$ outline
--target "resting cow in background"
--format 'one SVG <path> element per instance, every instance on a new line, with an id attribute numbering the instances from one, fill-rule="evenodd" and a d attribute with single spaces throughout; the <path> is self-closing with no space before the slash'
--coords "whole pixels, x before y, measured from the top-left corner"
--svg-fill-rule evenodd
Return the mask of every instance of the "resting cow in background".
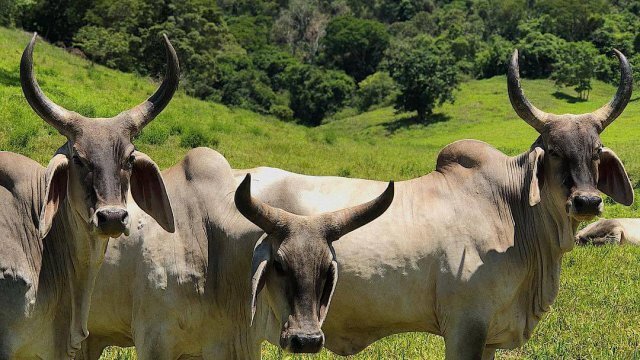
<path id="1" fill-rule="evenodd" d="M 178 84 L 178 64 L 174 50 L 165 37 L 165 44 L 169 58 L 169 71 L 159 90 L 146 102 L 113 118 L 103 119 L 89 119 L 56 105 L 42 93 L 33 75 L 32 54 L 36 38 L 35 34 L 22 56 L 20 71 L 22 87 L 27 100 L 38 115 L 67 138 L 68 142 L 61 147 L 46 168 L 23 156 L 7 152 L 0 153 L 0 230 L 2 236 L 0 254 L 0 359 L 30 358 L 49 359 L 73 358 L 86 336 L 91 293 L 109 239 L 128 233 L 130 228 L 129 211 L 126 195 L 130 190 L 136 203 L 161 223 L 164 231 L 174 231 L 172 212 L 158 168 L 145 154 L 136 151 L 130 140 L 168 104 Z"/>
<path id="2" fill-rule="evenodd" d="M 186 358 L 221 359 L 259 359 L 261 342 L 267 338 L 297 352 L 317 352 L 323 347 L 324 336 L 320 328 L 326 315 L 337 278 L 337 267 L 331 244 L 351 231 L 372 221 L 387 209 L 393 198 L 393 184 L 375 200 L 335 212 L 311 216 L 299 216 L 271 207 L 252 198 L 250 194 L 250 176 L 237 189 L 234 177 L 226 159 L 212 149 L 200 148 L 190 151 L 180 163 L 164 171 L 163 175 L 175 217 L 176 232 L 168 235 L 144 213 L 132 210 L 131 219 L 137 226 L 129 235 L 109 244 L 104 263 L 96 282 L 89 323 L 90 336 L 83 344 L 84 358 L 97 359 L 107 345 L 129 346 L 135 345 L 139 360 L 161 359 L 172 360 Z M 256 299 L 264 285 L 266 273 L 277 273 L 281 282 L 271 285 L 266 293 L 269 300 L 258 303 Z M 273 321 L 273 313 L 290 320 L 285 326 Z"/>
<path id="3" fill-rule="evenodd" d="M 602 219 L 590 224 L 576 234 L 576 242 L 581 245 L 590 244 L 598 245 L 611 244 L 617 244 L 622 245 L 627 244 L 636 245 L 640 245 L 640 219 L 632 218 L 620 218 L 616 219 Z"/>
<path id="4" fill-rule="evenodd" d="M 391 207 L 375 222 L 351 233 L 335 244 L 340 278 L 332 302 L 332 309 L 323 326 L 327 348 L 341 355 L 355 354 L 376 340 L 391 334 L 413 331 L 430 332 L 444 337 L 447 359 L 491 359 L 497 348 L 514 348 L 520 346 L 530 337 L 535 326 L 558 294 L 561 262 L 564 253 L 572 249 L 577 225 L 600 214 L 603 206 L 600 190 L 621 204 L 630 205 L 633 200 L 633 191 L 623 165 L 613 151 L 603 146 L 599 135 L 623 110 L 631 97 L 632 75 L 626 58 L 616 50 L 621 66 L 621 83 L 613 100 L 596 112 L 579 115 L 557 115 L 543 112 L 529 103 L 520 88 L 517 50 L 511 58 L 508 74 L 508 90 L 511 102 L 518 115 L 541 134 L 530 150 L 516 157 L 509 157 L 483 142 L 468 140 L 454 142 L 440 151 L 435 171 L 420 178 L 396 183 L 395 199 Z M 275 169 L 259 168 L 250 171 L 254 180 L 254 196 L 269 204 L 297 214 L 308 215 L 350 206 L 382 190 L 384 183 L 369 180 L 306 176 Z M 272 272 L 266 282 L 267 289 L 279 276 Z M 287 318 L 278 318 L 279 323 L 287 323 Z"/>

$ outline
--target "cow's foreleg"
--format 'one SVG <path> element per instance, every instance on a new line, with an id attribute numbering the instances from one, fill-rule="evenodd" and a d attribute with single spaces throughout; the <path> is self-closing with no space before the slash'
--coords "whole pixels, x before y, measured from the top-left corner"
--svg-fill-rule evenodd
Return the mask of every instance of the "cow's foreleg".
<path id="1" fill-rule="evenodd" d="M 452 328 L 447 329 L 445 336 L 446 360 L 481 360 L 485 359 L 485 345 L 487 336 L 487 326 L 483 321 L 472 320 L 467 318 L 466 320 L 457 322 Z M 487 357 L 486 359 L 491 359 L 491 357 Z"/>
<path id="2" fill-rule="evenodd" d="M 485 348 L 482 359 L 485 360 L 493 360 L 495 359 L 495 355 L 496 349 L 490 348 Z"/>

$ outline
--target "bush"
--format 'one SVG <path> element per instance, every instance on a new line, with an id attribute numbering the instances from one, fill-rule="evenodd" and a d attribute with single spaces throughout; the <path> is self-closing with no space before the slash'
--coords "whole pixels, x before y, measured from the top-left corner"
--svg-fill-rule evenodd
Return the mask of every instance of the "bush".
<path id="1" fill-rule="evenodd" d="M 282 105 L 273 105 L 270 110 L 270 113 L 274 116 L 275 116 L 281 120 L 288 121 L 292 120 L 294 117 L 293 109 L 292 111 L 288 106 Z"/>
<path id="2" fill-rule="evenodd" d="M 204 146 L 217 147 L 219 143 L 219 140 L 213 137 L 210 138 L 205 135 L 201 130 L 191 129 L 183 135 L 180 142 L 180 146 L 184 148 L 193 148 L 200 147 Z"/>
<path id="3" fill-rule="evenodd" d="M 356 93 L 355 104 L 360 111 L 367 111 L 373 106 L 387 106 L 393 103 L 398 93 L 397 85 L 387 72 L 377 72 L 369 76 L 359 83 L 359 87 Z"/>
<path id="4" fill-rule="evenodd" d="M 295 117 L 310 125 L 319 125 L 325 116 L 334 112 L 341 108 L 351 96 L 355 86 L 353 80 L 343 72 L 332 70 L 323 70 L 317 67 L 310 65 L 296 65 L 288 68 L 285 75 L 289 89 L 290 97 L 290 107 L 293 111 Z"/>

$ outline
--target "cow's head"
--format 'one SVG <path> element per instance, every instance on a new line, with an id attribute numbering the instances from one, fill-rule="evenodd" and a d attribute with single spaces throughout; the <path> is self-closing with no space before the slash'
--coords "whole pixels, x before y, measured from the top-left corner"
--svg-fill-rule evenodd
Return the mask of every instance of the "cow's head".
<path id="1" fill-rule="evenodd" d="M 253 250 L 252 270 L 251 323 L 256 312 L 256 298 L 266 283 L 270 304 L 283 325 L 279 343 L 283 349 L 297 353 L 309 353 L 321 351 L 324 341 L 324 336 L 321 329 L 322 324 L 325 319 L 337 281 L 338 269 L 332 243 L 344 235 L 372 221 L 385 212 L 392 202 L 394 194 L 393 181 L 381 196 L 365 204 L 329 213 L 312 216 L 299 216 L 265 204 L 251 196 L 250 175 L 247 175 L 236 191 L 235 202 L 238 209 L 245 217 L 265 231 L 266 235 L 260 239 Z"/>
<path id="2" fill-rule="evenodd" d="M 595 112 L 577 115 L 571 114 L 558 115 L 544 112 L 538 109 L 527 100 L 520 85 L 517 49 L 511 59 L 508 74 L 508 90 L 512 105 L 518 115 L 540 133 L 531 153 L 534 161 L 534 173 L 530 188 L 529 202 L 533 206 L 540 202 L 540 190 L 543 186 L 547 187 L 555 203 L 564 205 L 567 215 L 576 222 L 592 219 L 603 211 L 603 202 L 599 191 L 608 195 L 615 201 L 625 205 L 632 205 L 634 194 L 630 182 L 622 163 L 613 151 L 603 146 L 599 134 L 621 114 L 631 97 L 633 80 L 629 63 L 623 54 L 616 50 L 614 51 L 620 62 L 621 70 L 621 79 L 617 92 L 611 101 Z"/>
<path id="3" fill-rule="evenodd" d="M 37 35 L 34 35 L 22 56 L 20 71 L 22 88 L 28 102 L 38 115 L 68 139 L 48 166 L 46 184 L 46 198 L 40 218 L 40 234 L 43 238 L 50 230 L 54 216 L 66 197 L 71 208 L 82 220 L 92 234 L 102 238 L 113 237 L 128 233 L 130 224 L 127 208 L 127 196 L 129 188 L 137 204 L 150 215 L 167 231 L 174 232 L 174 223 L 172 211 L 158 167 L 148 156 L 135 150 L 132 139 L 142 128 L 159 114 L 170 101 L 177 88 L 179 79 L 179 67 L 176 52 L 165 35 L 164 40 L 168 61 L 168 71 L 165 79 L 157 91 L 145 102 L 112 118 L 101 118 L 91 119 L 65 109 L 51 101 L 41 90 L 34 76 L 32 54 Z"/>

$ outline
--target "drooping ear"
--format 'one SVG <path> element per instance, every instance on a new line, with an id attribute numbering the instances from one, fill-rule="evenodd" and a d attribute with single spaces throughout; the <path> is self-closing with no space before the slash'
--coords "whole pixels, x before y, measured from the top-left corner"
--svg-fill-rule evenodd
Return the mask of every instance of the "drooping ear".
<path id="1" fill-rule="evenodd" d="M 147 155 L 135 150 L 133 154 L 135 159 L 133 163 L 132 173 L 130 181 L 132 196 L 140 208 L 156 220 L 162 228 L 171 233 L 175 232 L 175 227 L 173 214 L 171 206 L 159 168 Z"/>
<path id="2" fill-rule="evenodd" d="M 532 166 L 530 187 L 529 188 L 529 205 L 533 206 L 537 205 L 540 201 L 540 191 L 541 183 L 540 179 L 543 175 L 542 174 L 542 164 L 544 157 L 544 150 L 539 147 L 535 147 L 531 152 L 529 156 L 530 162 Z"/>
<path id="3" fill-rule="evenodd" d="M 598 183 L 597 186 L 600 191 L 609 196 L 615 201 L 626 206 L 633 204 L 634 198 L 634 193 L 631 183 L 622 163 L 616 154 L 611 150 L 607 148 L 603 148 L 600 158 Z"/>
<path id="4" fill-rule="evenodd" d="M 68 158 L 63 154 L 57 154 L 52 159 L 47 166 L 45 174 L 45 198 L 39 219 L 39 234 L 41 239 L 45 238 L 51 229 L 54 218 L 67 194 L 68 170 Z"/>
<path id="5" fill-rule="evenodd" d="M 328 272 L 320 302 L 319 315 L 319 322 L 321 327 L 327 315 L 331 300 L 337 283 L 338 277 L 338 272 L 337 261 L 332 261 Z"/>
<path id="6" fill-rule="evenodd" d="M 252 261 L 251 297 L 250 306 L 251 311 L 250 326 L 252 326 L 257 306 L 257 297 L 264 286 L 266 278 L 266 274 L 267 266 L 271 258 L 271 246 L 268 242 L 263 240 L 268 236 L 264 234 L 257 243 L 254 249 Z"/>

